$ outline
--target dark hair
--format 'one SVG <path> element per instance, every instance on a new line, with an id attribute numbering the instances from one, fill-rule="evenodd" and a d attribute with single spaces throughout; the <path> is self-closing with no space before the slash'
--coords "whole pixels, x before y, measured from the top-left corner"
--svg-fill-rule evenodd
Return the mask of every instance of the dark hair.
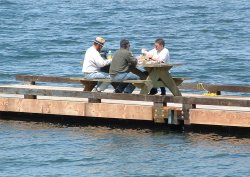
<path id="1" fill-rule="evenodd" d="M 159 38 L 155 40 L 155 43 L 157 43 L 163 46 L 164 48 L 165 44 L 165 41 L 161 38 Z"/>
<path id="2" fill-rule="evenodd" d="M 127 49 L 129 45 L 129 41 L 126 39 L 122 39 L 120 42 L 120 47 L 126 49 Z"/>

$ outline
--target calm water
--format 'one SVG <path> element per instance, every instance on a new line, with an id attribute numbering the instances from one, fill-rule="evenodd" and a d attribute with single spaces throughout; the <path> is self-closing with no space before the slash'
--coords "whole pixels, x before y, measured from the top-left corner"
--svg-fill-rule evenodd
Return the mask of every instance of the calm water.
<path id="1" fill-rule="evenodd" d="M 245 138 L 227 137 L 214 134 L 174 133 L 162 131 L 123 129 L 113 129 L 106 127 L 56 127 L 58 126 L 42 123 L 32 123 L 13 121 L 0 121 L 0 139 L 1 143 L 0 148 L 0 176 L 200 176 L 248 176 L 250 172 L 250 138 Z"/>
<path id="2" fill-rule="evenodd" d="M 159 37 L 163 37 L 170 52 L 172 63 L 184 63 L 186 64 L 173 70 L 173 74 L 192 78 L 192 82 L 199 82 L 249 85 L 250 79 L 250 45 L 250 0 L 220 0 L 216 1 L 192 0 L 183 1 L 175 0 L 164 1 L 160 0 L 149 1 L 143 0 L 106 0 L 98 1 L 90 0 L 86 1 L 80 0 L 38 0 L 0 0 L 0 84 L 15 83 L 15 74 L 22 74 L 68 76 L 81 76 L 81 62 L 85 50 L 91 45 L 94 38 L 99 35 L 103 36 L 107 41 L 105 48 L 114 50 L 118 48 L 120 39 L 127 38 L 131 41 L 133 53 L 139 54 L 141 48 L 152 48 L 154 40 Z M 225 137 L 214 134 L 177 133 L 146 130 L 114 129 L 102 127 L 59 127 L 48 124 L 0 121 L 0 176 L 248 176 L 250 172 L 250 142 L 248 138 Z"/>
<path id="3" fill-rule="evenodd" d="M 133 53 L 138 54 L 142 47 L 152 49 L 154 40 L 159 37 L 163 37 L 166 41 L 166 45 L 171 55 L 171 63 L 185 63 L 185 65 L 174 70 L 174 74 L 193 78 L 192 82 L 201 82 L 216 83 L 249 85 L 250 79 L 250 48 L 249 44 L 250 38 L 250 0 L 229 0 L 209 1 L 199 0 L 175 1 L 171 0 L 167 1 L 159 0 L 152 1 L 140 0 L 106 0 L 98 1 L 90 0 L 86 1 L 80 0 L 42 0 L 38 1 L 32 0 L 0 0 L 0 83 L 13 83 L 15 74 L 30 74 L 72 76 L 81 76 L 81 61 L 85 50 L 91 45 L 94 38 L 99 34 L 107 40 L 106 49 L 117 49 L 121 38 L 127 38 L 131 41 Z"/>

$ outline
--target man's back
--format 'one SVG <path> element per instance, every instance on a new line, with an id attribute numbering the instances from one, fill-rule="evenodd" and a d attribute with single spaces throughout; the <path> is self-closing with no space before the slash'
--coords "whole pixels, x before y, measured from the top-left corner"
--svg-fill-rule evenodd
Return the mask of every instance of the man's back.
<path id="1" fill-rule="evenodd" d="M 135 65 L 137 64 L 137 60 L 135 59 L 130 51 L 126 49 L 120 48 L 122 49 L 117 50 L 114 55 L 112 60 L 109 72 L 110 75 L 114 75 L 115 74 L 124 72 L 128 72 L 129 66 L 130 65 Z"/>

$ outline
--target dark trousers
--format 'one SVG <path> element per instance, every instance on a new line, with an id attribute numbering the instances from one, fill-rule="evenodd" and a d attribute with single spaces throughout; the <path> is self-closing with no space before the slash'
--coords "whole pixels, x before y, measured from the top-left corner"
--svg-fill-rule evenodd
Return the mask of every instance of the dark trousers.
<path id="1" fill-rule="evenodd" d="M 157 88 L 153 88 L 151 89 L 149 94 L 152 95 L 154 95 L 158 93 Z M 161 91 L 161 95 L 166 95 L 166 91 L 165 87 L 160 87 Z"/>

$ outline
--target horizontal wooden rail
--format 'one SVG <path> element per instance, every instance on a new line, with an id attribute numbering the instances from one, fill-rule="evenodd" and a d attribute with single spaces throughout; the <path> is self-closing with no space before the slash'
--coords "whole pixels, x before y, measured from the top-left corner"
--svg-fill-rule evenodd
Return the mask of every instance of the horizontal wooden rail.
<path id="1" fill-rule="evenodd" d="M 71 90 L 67 87 L 60 87 L 60 89 L 52 87 L 46 86 L 39 86 L 17 85 L 4 85 L 0 87 L 0 93 L 9 94 L 33 95 L 42 96 L 70 97 L 82 98 L 97 99 L 108 99 L 121 100 L 140 101 L 155 102 L 161 103 L 165 102 L 172 103 L 193 104 L 208 105 L 229 106 L 250 107 L 250 99 L 245 99 L 238 97 L 232 97 L 228 98 L 221 96 L 212 97 L 200 96 L 174 96 L 170 95 L 162 96 L 157 95 L 135 94 L 120 94 L 116 93 L 96 92 L 87 92 Z"/>
<path id="2" fill-rule="evenodd" d="M 177 87 L 180 89 L 199 90 L 204 91 L 208 91 L 213 93 L 222 92 L 220 91 L 229 92 L 241 92 L 250 93 L 250 86 L 232 85 L 213 84 L 203 83 L 183 83 Z M 84 81 L 88 81 L 89 80 L 82 77 L 67 77 L 47 76 L 42 76 L 22 75 L 16 75 L 16 80 L 31 82 L 33 81 L 36 82 L 44 82 L 63 83 L 76 83 L 80 84 Z M 106 82 L 110 82 L 110 80 L 108 79 L 95 79 L 91 81 L 97 81 L 95 82 L 101 81 Z M 179 79 L 178 77 L 173 79 L 178 80 L 186 80 L 190 78 L 184 78 L 180 77 Z M 138 83 L 142 82 L 141 80 L 139 81 L 133 81 Z M 132 81 L 126 81 L 129 83 Z"/>
<path id="3" fill-rule="evenodd" d="M 83 77 L 66 77 L 48 76 L 44 76 L 24 75 L 16 75 L 16 80 L 19 80 L 29 82 L 29 85 L 35 85 L 37 81 L 38 82 L 44 82 L 63 83 L 76 83 L 84 85 L 84 91 L 92 91 L 98 82 L 103 82 L 110 83 L 114 88 L 115 89 L 118 85 L 120 83 L 125 83 L 129 84 L 130 83 L 139 88 L 140 90 L 141 88 L 141 93 L 146 93 L 149 91 L 144 89 L 150 84 L 150 81 L 148 80 L 128 80 L 118 81 L 114 81 L 110 79 L 87 79 Z M 173 77 L 173 81 L 174 80 L 176 85 L 178 86 L 179 85 L 185 80 L 189 79 L 190 78 L 178 77 Z M 159 86 L 160 88 L 162 84 L 159 81 Z"/>
<path id="4" fill-rule="evenodd" d="M 78 83 L 80 84 L 86 82 L 111 82 L 116 82 L 121 83 L 119 82 L 128 83 L 144 83 L 149 81 L 143 80 L 131 80 L 117 81 L 113 81 L 110 79 L 87 79 L 83 77 L 66 77 L 48 76 L 41 76 L 23 75 L 16 75 L 16 80 L 24 81 L 29 82 L 45 82 L 62 83 Z"/>
<path id="5" fill-rule="evenodd" d="M 80 85 L 81 81 L 82 80 L 87 80 L 82 77 L 65 77 L 49 76 L 41 76 L 25 75 L 16 75 L 16 80 L 31 82 L 33 81 L 38 82 L 46 82 L 63 83 L 79 83 Z"/>
<path id="6" fill-rule="evenodd" d="M 87 79 L 83 77 L 67 77 L 49 76 L 43 76 L 25 75 L 16 75 L 16 80 L 24 81 L 29 82 L 45 82 L 62 83 L 81 83 L 85 81 L 100 82 L 98 81 L 105 82 L 119 82 L 119 83 L 122 81 L 113 81 L 110 79 Z M 146 80 L 124 80 L 122 82 L 127 83 L 143 83 L 148 81 Z M 174 80 L 179 81 L 189 80 L 191 78 L 177 77 L 173 77 Z"/>
<path id="7" fill-rule="evenodd" d="M 231 92 L 241 92 L 250 93 L 250 86 L 232 85 L 213 84 L 201 83 L 182 83 L 179 87 L 179 89 L 184 89 L 197 90 L 208 91 L 213 93 L 222 92 L 220 91 Z"/>

